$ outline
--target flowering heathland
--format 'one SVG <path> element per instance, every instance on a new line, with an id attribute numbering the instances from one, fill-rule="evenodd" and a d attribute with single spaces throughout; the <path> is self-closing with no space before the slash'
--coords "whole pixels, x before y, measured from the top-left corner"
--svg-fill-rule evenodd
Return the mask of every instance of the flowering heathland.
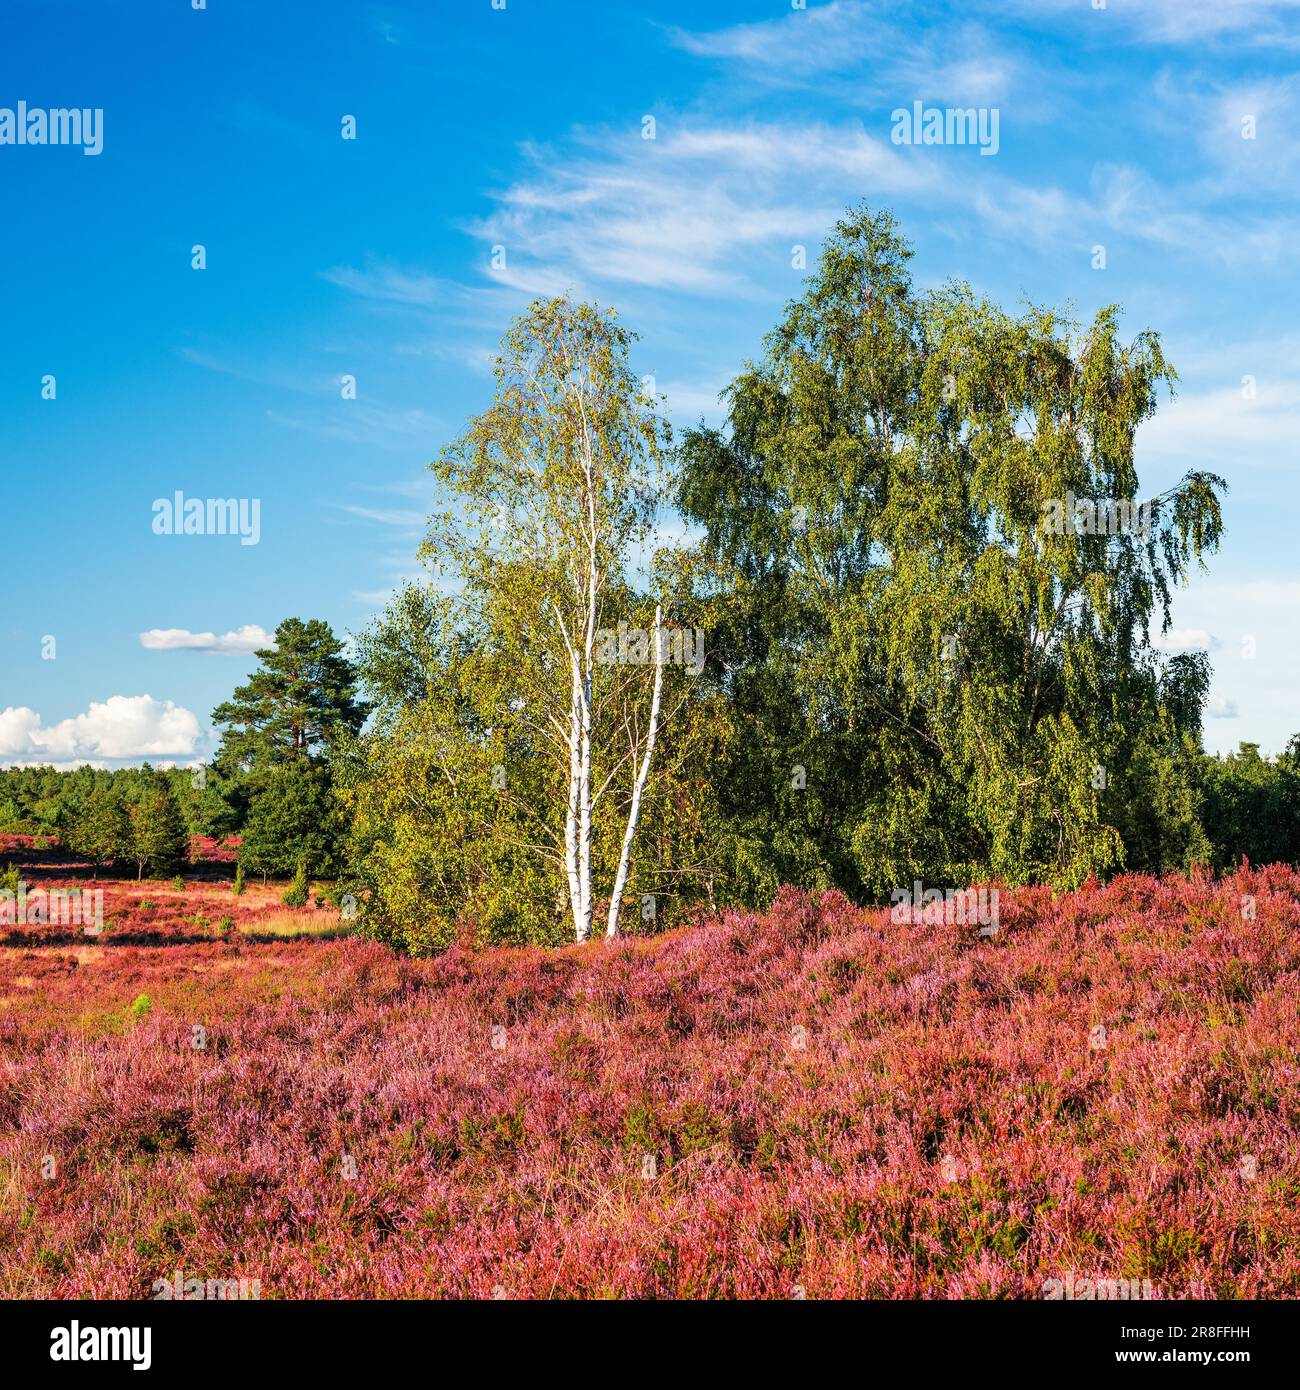
<path id="1" fill-rule="evenodd" d="M 165 933 L 145 944 L 34 939 L 0 949 L 0 1296 L 147 1298 L 157 1279 L 256 1279 L 263 1297 L 1040 1296 L 1049 1280 L 1146 1280 L 1165 1298 L 1300 1294 L 1300 1162 L 1293 1139 L 1300 1110 L 1300 874 L 1277 866 L 1214 882 L 1132 876 L 1056 898 L 1045 888 L 1002 892 L 999 930 L 892 922 L 889 913 L 785 890 L 767 914 L 725 914 L 656 938 L 406 959 L 375 943 Z"/>

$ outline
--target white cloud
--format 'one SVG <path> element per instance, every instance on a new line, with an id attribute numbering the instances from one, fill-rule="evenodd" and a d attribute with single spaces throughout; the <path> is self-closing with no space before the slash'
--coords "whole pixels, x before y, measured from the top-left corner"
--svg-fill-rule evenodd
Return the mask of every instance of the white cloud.
<path id="1" fill-rule="evenodd" d="M 1241 737 L 1250 737 L 1267 753 L 1278 753 L 1300 729 L 1295 703 L 1295 613 L 1300 607 L 1300 581 L 1283 578 L 1251 580 L 1223 580 L 1199 574 L 1174 599 L 1175 620 L 1183 631 L 1201 631 L 1215 635 L 1212 660 L 1214 693 L 1207 708 L 1206 747 L 1211 752 L 1229 752 Z M 1245 728 L 1229 727 L 1218 722 L 1239 719 Z"/>
<path id="2" fill-rule="evenodd" d="M 196 632 L 180 628 L 147 630 L 138 634 L 141 646 L 153 650 L 194 650 L 225 653 L 247 653 L 274 647 L 274 637 L 258 625 L 247 625 L 221 635 L 210 632 Z"/>
<path id="3" fill-rule="evenodd" d="M 406 269 L 392 264 L 372 264 L 363 269 L 341 266 L 321 272 L 322 278 L 340 288 L 369 299 L 425 308 L 436 307 L 461 292 L 459 288 L 423 271 Z"/>
<path id="4" fill-rule="evenodd" d="M 872 137 L 857 122 L 842 125 L 759 123 L 731 127 L 694 125 L 663 112 L 653 141 L 641 139 L 639 126 L 623 132 L 576 136 L 576 148 L 562 157 L 526 146 L 534 172 L 499 194 L 497 211 L 471 228 L 485 242 L 506 246 L 508 269 L 494 278 L 532 292 L 585 291 L 586 284 L 631 284 L 696 293 L 735 293 L 748 286 L 745 264 L 758 251 L 774 268 L 788 269 L 793 244 L 815 245 L 843 211 L 846 198 L 920 192 L 939 185 L 940 172 L 925 150 L 894 148 L 884 133 Z"/>
<path id="5" fill-rule="evenodd" d="M 1231 205 L 1216 212 L 1210 207 L 1222 191 L 1213 187 L 1165 185 L 1131 165 L 1102 164 L 1095 168 L 1092 180 L 1094 214 L 1108 229 L 1177 251 L 1198 255 L 1209 252 L 1230 266 L 1253 268 L 1289 255 L 1295 234 L 1294 220 L 1284 215 L 1255 215 Z"/>
<path id="6" fill-rule="evenodd" d="M 412 439 L 434 440 L 442 427 L 440 422 L 420 408 L 397 409 L 350 402 L 346 409 L 320 414 L 310 418 L 270 409 L 265 414 L 276 424 L 323 438 L 355 444 L 389 448 L 410 452 Z"/>
<path id="7" fill-rule="evenodd" d="M 906 99 L 918 98 L 959 104 L 995 102 L 1011 93 L 1019 72 L 1016 60 L 996 47 L 979 25 L 944 22 L 925 28 L 911 11 L 890 13 L 866 0 L 834 0 L 775 18 L 740 24 L 711 32 L 669 31 L 674 44 L 688 53 L 742 67 L 746 74 L 773 87 L 816 85 L 821 92 L 831 77 L 852 78 L 852 95 L 859 101 L 887 92 Z"/>
<path id="8" fill-rule="evenodd" d="M 1168 633 L 1158 634 L 1153 638 L 1152 645 L 1157 649 L 1172 652 L 1209 651 L 1220 646 L 1220 641 L 1205 629 L 1193 628 L 1172 628 Z"/>
<path id="9" fill-rule="evenodd" d="M 1269 375 L 1276 365 L 1266 357 L 1257 361 L 1241 358 L 1236 364 L 1257 368 L 1251 397 L 1249 384 L 1202 392 L 1182 394 L 1165 404 L 1139 431 L 1142 456 L 1183 464 L 1201 464 L 1232 478 L 1247 469 L 1287 469 L 1300 458 L 1300 379 L 1278 379 Z M 1229 359 L 1219 369 L 1235 370 Z"/>
<path id="10" fill-rule="evenodd" d="M 92 702 L 86 712 L 46 727 L 40 715 L 28 707 L 10 707 L 0 712 L 0 758 L 25 762 L 54 760 L 61 762 L 193 756 L 203 732 L 195 714 L 169 700 L 158 701 L 148 694 L 137 696 L 113 696 L 103 702 Z"/>
<path id="11" fill-rule="evenodd" d="M 1274 193 L 1294 203 L 1300 172 L 1300 78 L 1290 77 L 1273 80 L 1260 80 L 1216 87 L 1201 103 L 1201 111 L 1194 113 L 1195 124 L 1201 128 L 1201 145 L 1219 170 L 1217 186 L 1222 195 L 1237 197 Z M 1168 98 L 1186 122 L 1187 92 L 1172 91 Z"/>
<path id="12" fill-rule="evenodd" d="M 1200 41 L 1215 37 L 1239 37 L 1252 44 L 1296 43 L 1295 19 L 1300 12 L 1300 0 L 1215 0 L 1211 3 L 1196 3 L 1191 0 L 1145 0 L 1142 4 L 1132 6 L 1128 11 L 1145 37 L 1177 43 Z"/>
<path id="13" fill-rule="evenodd" d="M 1243 213 L 1212 178 L 1168 186 L 1132 165 L 1098 164 L 1085 193 L 1027 183 L 987 169 L 949 147 L 894 146 L 884 117 L 873 128 L 854 118 L 834 123 L 768 120 L 726 125 L 664 110 L 657 115 L 656 139 L 642 140 L 639 125 L 620 131 L 574 131 L 565 152 L 524 145 L 531 169 L 495 197 L 497 210 L 467 228 L 482 241 L 506 249 L 507 267 L 491 275 L 496 288 L 627 300 L 629 285 L 700 295 L 747 296 L 789 270 L 792 246 L 804 245 L 811 257 L 846 206 L 864 199 L 877 206 L 903 200 L 928 208 L 949 227 L 961 227 L 972 212 L 991 230 L 1011 243 L 1059 250 L 1072 245 L 1082 261 L 1094 243 L 1122 236 L 1194 257 L 1210 254 L 1231 267 L 1271 264 L 1290 253 L 1295 219 L 1285 212 Z"/>
<path id="14" fill-rule="evenodd" d="M 1033 21 L 1055 20 L 1061 14 L 1077 20 L 1080 28 L 1093 24 L 1095 33 L 1102 33 L 1101 24 L 1125 28 L 1146 40 L 1173 44 L 1235 38 L 1249 45 L 1295 45 L 1298 40 L 1296 18 L 1300 13 L 1300 0 L 1127 0 L 1114 0 L 1107 10 L 1095 10 L 1077 0 L 1010 0 L 1010 6 Z M 997 0 L 987 6 L 995 11 L 1007 9 L 1008 0 Z"/>

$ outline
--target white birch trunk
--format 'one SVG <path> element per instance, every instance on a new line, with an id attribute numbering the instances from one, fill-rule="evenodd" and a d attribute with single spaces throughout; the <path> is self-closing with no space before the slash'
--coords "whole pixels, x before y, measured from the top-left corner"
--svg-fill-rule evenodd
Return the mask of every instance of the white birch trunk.
<path id="1" fill-rule="evenodd" d="M 577 939 L 584 942 L 590 935 L 593 913 L 591 869 L 592 805 L 591 775 L 592 759 L 592 715 L 594 650 L 597 616 L 597 542 L 594 491 L 588 445 L 586 470 L 589 528 L 587 536 L 588 552 L 586 597 L 587 605 L 584 629 L 582 679 L 580 684 L 581 734 L 579 774 L 578 841 L 577 846 L 579 899 Z"/>
<path id="2" fill-rule="evenodd" d="M 577 941 L 585 941 L 590 935 L 592 916 L 591 872 L 591 841 L 592 819 L 591 788 L 591 717 L 589 684 L 584 684 L 581 706 L 581 742 L 580 749 L 577 860 L 578 878 Z"/>
<path id="3" fill-rule="evenodd" d="M 643 759 L 637 771 L 608 915 L 607 938 L 617 937 L 622 898 L 629 871 L 631 850 L 638 824 L 642 798 L 650 767 L 656 739 L 663 677 L 663 652 L 661 610 L 657 605 L 653 637 L 655 671 L 647 737 Z"/>
<path id="4" fill-rule="evenodd" d="M 578 847 L 578 817 L 580 793 L 581 679 L 577 656 L 571 657 L 572 673 L 572 689 L 568 743 L 570 759 L 570 776 L 565 828 L 565 861 L 570 908 L 574 923 L 576 940 L 583 941 L 589 932 L 590 922 L 586 922 L 586 932 L 581 912 L 582 893 L 579 872 Z"/>

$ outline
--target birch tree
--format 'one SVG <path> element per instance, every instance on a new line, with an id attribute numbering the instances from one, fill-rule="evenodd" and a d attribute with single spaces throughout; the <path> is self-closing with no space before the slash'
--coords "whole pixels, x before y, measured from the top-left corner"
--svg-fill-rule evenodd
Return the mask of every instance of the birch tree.
<path id="1" fill-rule="evenodd" d="M 651 634 L 636 624 L 647 616 L 629 580 L 631 563 L 651 542 L 668 441 L 667 425 L 628 363 L 634 336 L 610 312 L 563 297 L 534 303 L 505 336 L 497 363 L 494 401 L 432 467 L 445 492 L 445 505 L 432 519 L 421 557 L 461 589 L 479 627 L 479 647 L 501 697 L 493 727 L 483 733 L 544 750 L 552 770 L 554 807 L 519 806 L 532 825 L 527 847 L 561 872 L 575 940 L 591 935 L 596 905 L 597 821 L 621 795 L 627 797 L 605 931 L 616 935 L 647 780 L 660 727 L 664 670 L 661 614 L 657 610 Z M 497 789 L 506 800 L 513 799 L 509 753 L 504 753 Z M 633 631 L 638 640 L 611 648 L 609 633 Z"/>
<path id="2" fill-rule="evenodd" d="M 1088 322 L 1032 305 L 1011 314 L 959 282 L 918 293 L 907 270 L 912 253 L 890 214 L 857 208 L 837 224 L 802 292 L 728 391 L 725 427 L 689 431 L 681 443 L 679 505 L 737 598 L 735 621 L 715 632 L 715 669 L 746 733 L 715 773 L 752 898 L 783 882 L 835 886 L 880 901 L 902 884 L 1047 881 L 1063 889 L 1119 867 L 1161 869 L 1194 863 L 1205 845 L 1196 817 L 1193 759 L 1209 673 L 1202 659 L 1167 657 L 1159 643 L 1171 620 L 1171 597 L 1219 545 L 1223 478 L 1197 470 L 1152 497 L 1138 483 L 1138 432 L 1177 381 L 1154 331 L 1121 337 L 1119 309 L 1105 306 Z"/>

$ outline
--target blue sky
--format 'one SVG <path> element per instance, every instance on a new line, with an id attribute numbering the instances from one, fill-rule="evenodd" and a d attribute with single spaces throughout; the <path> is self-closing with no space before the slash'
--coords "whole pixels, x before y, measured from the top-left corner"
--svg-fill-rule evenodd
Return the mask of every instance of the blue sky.
<path id="1" fill-rule="evenodd" d="M 1225 750 L 1248 738 L 1274 752 L 1299 730 L 1295 540 L 1300 524 L 1300 263 L 1295 255 L 1300 174 L 1300 1 L 968 0 L 964 3 L 755 0 L 511 0 L 394 4 L 156 0 L 6 0 L 0 106 L 103 108 L 103 149 L 0 145 L 4 330 L 0 338 L 0 439 L 8 545 L 0 693 L 0 761 L 187 761 L 211 751 L 210 711 L 253 666 L 246 647 L 285 616 L 319 617 L 356 632 L 413 563 L 432 495 L 426 463 L 489 398 L 491 352 L 510 319 L 535 295 L 566 290 L 614 305 L 642 336 L 636 368 L 655 377 L 677 425 L 717 418 L 716 396 L 799 287 L 791 248 L 815 250 L 842 208 L 862 200 L 894 209 L 914 244 L 920 284 L 961 277 L 1001 301 L 1126 307 L 1125 330 L 1158 329 L 1183 380 L 1179 394 L 1138 436 L 1144 493 L 1202 466 L 1228 477 L 1227 540 L 1210 573 L 1177 598 L 1174 643 L 1209 648 L 1215 672 L 1206 746 Z M 918 102 L 998 111 L 999 151 L 891 143 L 891 112 Z M 152 502 L 176 493 L 260 499 L 261 538 L 154 535 Z M 356 400 L 341 398 L 342 376 L 356 377 Z"/>

